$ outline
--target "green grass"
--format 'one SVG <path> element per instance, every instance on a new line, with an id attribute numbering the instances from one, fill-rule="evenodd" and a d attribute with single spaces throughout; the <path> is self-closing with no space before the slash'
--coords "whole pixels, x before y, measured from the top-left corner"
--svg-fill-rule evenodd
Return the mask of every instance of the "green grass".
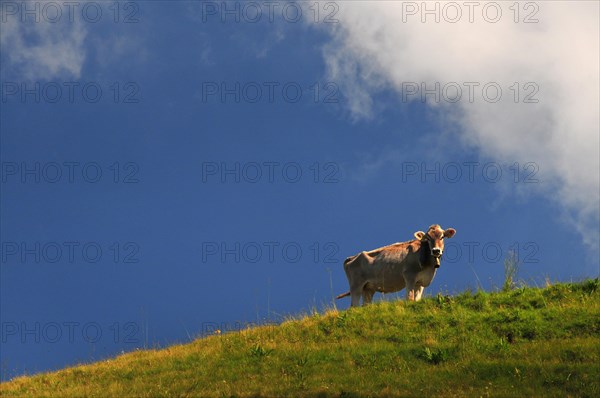
<path id="1" fill-rule="evenodd" d="M 402 301 L 376 303 L 368 307 L 329 312 L 283 323 L 276 327 L 268 326 L 210 336 L 190 343 L 158 350 L 136 351 L 106 361 L 69 368 L 56 372 L 18 378 L 0 385 L 0 396 L 71 397 L 174 397 L 377 397 L 400 396 L 588 397 L 600 397 L 600 282 L 596 279 L 580 283 L 558 284 L 541 289 L 523 288 L 497 293 L 466 292 L 456 296 L 436 296 L 414 303 Z"/>

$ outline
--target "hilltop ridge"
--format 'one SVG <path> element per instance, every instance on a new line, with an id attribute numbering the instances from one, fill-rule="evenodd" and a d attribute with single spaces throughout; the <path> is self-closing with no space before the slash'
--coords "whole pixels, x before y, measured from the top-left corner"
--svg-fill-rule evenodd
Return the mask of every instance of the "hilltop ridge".
<path id="1" fill-rule="evenodd" d="M 415 303 L 406 301 L 378 302 L 367 307 L 338 311 L 334 310 L 283 323 L 277 326 L 263 326 L 236 332 L 215 334 L 189 343 L 156 350 L 135 351 L 101 362 L 68 368 L 55 372 L 16 378 L 0 385 L 0 396 L 70 397 L 75 396 L 104 397 L 112 396 L 159 397 L 185 396 L 190 397 L 294 397 L 495 396 L 591 397 L 600 395 L 600 282 L 596 279 L 577 283 L 561 283 L 542 288 L 524 287 L 505 292 L 465 292 L 455 296 L 437 295 Z"/>

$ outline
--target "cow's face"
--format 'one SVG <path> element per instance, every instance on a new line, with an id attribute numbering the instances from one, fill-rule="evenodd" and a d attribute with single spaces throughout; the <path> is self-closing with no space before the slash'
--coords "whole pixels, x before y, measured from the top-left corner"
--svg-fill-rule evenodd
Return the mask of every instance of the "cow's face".
<path id="1" fill-rule="evenodd" d="M 435 266 L 437 269 L 440 265 L 440 261 L 443 254 L 444 248 L 444 239 L 453 237 L 456 232 L 456 229 L 450 228 L 444 230 L 438 225 L 432 225 L 426 233 L 419 231 L 414 234 L 415 238 L 423 242 L 428 242 L 431 256 L 435 258 Z"/>

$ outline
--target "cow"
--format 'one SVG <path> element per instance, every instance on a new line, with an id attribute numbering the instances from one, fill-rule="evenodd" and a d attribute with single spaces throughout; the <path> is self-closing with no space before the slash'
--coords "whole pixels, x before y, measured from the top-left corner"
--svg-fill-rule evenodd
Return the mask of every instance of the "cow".
<path id="1" fill-rule="evenodd" d="M 365 306 L 371 302 L 375 292 L 389 293 L 399 291 L 406 288 L 407 299 L 411 301 L 417 301 L 421 299 L 424 288 L 430 285 L 439 267 L 444 248 L 444 238 L 452 238 L 456 232 L 454 228 L 442 229 L 439 225 L 435 224 L 430 226 L 427 232 L 418 231 L 414 233 L 415 240 L 396 243 L 369 251 L 364 251 L 354 256 L 348 257 L 344 262 L 344 267 L 350 286 L 350 291 L 339 295 L 336 299 L 351 296 L 351 306 L 359 306 L 361 295 Z"/>

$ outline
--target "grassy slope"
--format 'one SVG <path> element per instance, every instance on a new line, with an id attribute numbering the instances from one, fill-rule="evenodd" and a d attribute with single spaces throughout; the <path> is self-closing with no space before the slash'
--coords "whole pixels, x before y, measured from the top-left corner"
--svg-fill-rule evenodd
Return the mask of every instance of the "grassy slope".
<path id="1" fill-rule="evenodd" d="M 204 397 L 239 396 L 331 396 L 342 397 L 365 396 L 535 396 L 539 397 L 600 396 L 600 282 L 594 280 L 576 284 L 558 284 L 544 289 L 522 288 L 506 293 L 466 293 L 453 297 L 438 296 L 413 303 L 402 301 L 377 303 L 368 307 L 328 313 L 286 322 L 276 327 L 263 327 L 200 339 L 188 344 L 159 350 L 139 351 L 94 364 L 69 368 L 58 372 L 18 378 L 0 386 L 1 397 L 24 396 L 200 396 Z"/>

